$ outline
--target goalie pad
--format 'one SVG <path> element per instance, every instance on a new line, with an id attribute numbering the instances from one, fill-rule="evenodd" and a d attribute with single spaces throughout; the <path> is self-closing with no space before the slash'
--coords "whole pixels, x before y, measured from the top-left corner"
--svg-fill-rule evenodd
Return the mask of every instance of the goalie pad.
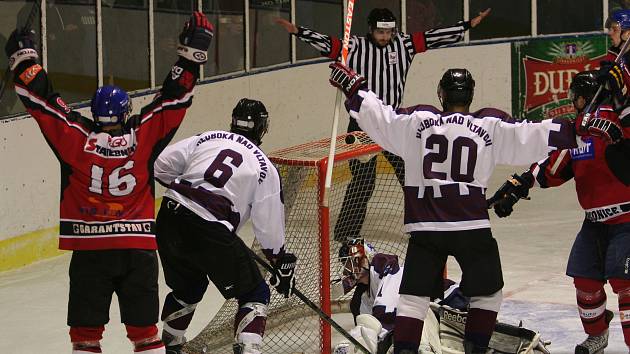
<path id="1" fill-rule="evenodd" d="M 357 325 L 348 333 L 372 354 L 376 354 L 378 346 L 379 336 L 382 330 L 382 325 L 378 319 L 369 314 L 361 314 L 356 317 Z M 364 353 L 360 350 L 356 349 L 353 344 L 346 342 L 342 342 L 335 347 L 333 351 L 334 354 L 359 354 Z"/>
<path id="2" fill-rule="evenodd" d="M 489 348 L 493 349 L 493 353 L 500 354 L 549 354 L 546 343 L 541 340 L 540 334 L 532 330 L 522 327 L 522 325 L 516 326 L 498 322 L 496 325 L 489 344 Z M 432 310 L 438 313 L 440 318 L 439 327 L 439 334 L 442 347 L 442 353 L 447 354 L 464 354 L 464 349 L 463 345 L 467 313 L 445 306 L 441 306 L 431 303 Z"/>

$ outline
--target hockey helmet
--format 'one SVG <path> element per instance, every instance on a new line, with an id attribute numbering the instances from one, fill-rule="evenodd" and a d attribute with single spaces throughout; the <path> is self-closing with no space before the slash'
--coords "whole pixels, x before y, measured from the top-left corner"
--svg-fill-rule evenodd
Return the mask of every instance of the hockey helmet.
<path id="1" fill-rule="evenodd" d="M 370 30 L 372 31 L 378 28 L 389 29 L 395 30 L 396 26 L 396 19 L 392 11 L 386 8 L 375 8 L 370 11 L 368 18 L 368 25 L 370 26 Z"/>
<path id="2" fill-rule="evenodd" d="M 616 23 L 619 25 L 621 30 L 626 30 L 630 29 L 630 9 L 621 9 L 614 12 L 607 20 L 605 26 L 608 30 Z"/>
<path id="3" fill-rule="evenodd" d="M 132 110 L 132 103 L 126 91 L 114 85 L 107 85 L 98 88 L 95 93 L 91 101 L 91 111 L 95 123 L 100 126 L 109 126 L 119 124 L 124 124 Z"/>
<path id="4" fill-rule="evenodd" d="M 257 145 L 262 144 L 262 138 L 268 130 L 268 113 L 263 103 L 259 101 L 246 98 L 242 98 L 233 109 L 230 130 L 232 132 L 245 136 Z"/>
<path id="5" fill-rule="evenodd" d="M 343 244 L 339 250 L 339 261 L 341 264 L 341 269 L 340 273 L 343 287 L 345 293 L 349 292 L 356 285 L 358 281 L 369 269 L 372 258 L 376 252 L 373 246 L 361 238 L 354 238 Z"/>
<path id="6" fill-rule="evenodd" d="M 594 70 L 590 71 L 584 71 L 579 73 L 574 76 L 570 85 L 569 92 L 569 99 L 574 102 L 579 96 L 584 97 L 585 101 L 590 102 L 597 91 L 599 87 L 598 79 L 598 72 Z"/>
<path id="7" fill-rule="evenodd" d="M 437 93 L 443 108 L 445 111 L 447 106 L 456 105 L 469 105 L 472 101 L 474 93 L 475 82 L 471 74 L 467 69 L 451 68 L 446 71 L 439 82 L 437 90 Z"/>

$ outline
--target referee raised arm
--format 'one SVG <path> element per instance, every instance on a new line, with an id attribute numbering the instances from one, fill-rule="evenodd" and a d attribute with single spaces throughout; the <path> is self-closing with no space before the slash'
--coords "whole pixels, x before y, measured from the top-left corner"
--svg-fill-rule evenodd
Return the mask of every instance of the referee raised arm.
<path id="1" fill-rule="evenodd" d="M 385 104 L 398 108 L 402 101 L 407 74 L 415 55 L 424 51 L 454 44 L 462 40 L 465 31 L 478 25 L 489 13 L 491 9 L 487 9 L 470 21 L 460 21 L 453 26 L 406 34 L 398 31 L 394 14 L 388 8 L 375 8 L 368 15 L 369 32 L 364 36 L 352 36 L 350 39 L 347 65 L 367 80 L 368 86 Z M 376 156 L 364 164 L 355 159 L 349 161 L 352 178 L 346 192 L 339 217 L 335 226 L 334 236 L 337 241 L 343 242 L 349 239 L 360 237 L 360 233 L 367 209 L 367 204 L 374 190 L 376 175 Z M 341 55 L 342 44 L 340 38 L 319 33 L 315 31 L 292 23 L 277 17 L 276 22 L 298 38 L 314 47 L 324 56 L 337 61 Z M 404 167 L 402 159 L 384 150 L 383 154 L 393 167 L 400 184 L 404 186 Z M 361 131 L 354 119 L 350 117 L 347 132 Z"/>

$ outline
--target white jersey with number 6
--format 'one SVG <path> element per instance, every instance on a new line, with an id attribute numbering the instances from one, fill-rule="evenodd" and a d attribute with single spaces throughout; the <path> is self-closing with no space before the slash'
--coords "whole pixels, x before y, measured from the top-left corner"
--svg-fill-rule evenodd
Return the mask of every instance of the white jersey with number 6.
<path id="1" fill-rule="evenodd" d="M 539 123 L 506 121 L 500 117 L 495 109 L 486 109 L 470 114 L 442 112 L 431 106 L 419 106 L 395 110 L 390 106 L 385 105 L 372 92 L 362 89 L 345 102 L 351 116 L 357 120 L 360 127 L 382 148 L 403 158 L 405 165 L 405 231 L 443 231 L 477 229 L 490 227 L 485 196 L 488 181 L 496 164 L 525 165 L 544 158 L 552 149 L 575 147 L 575 134 L 571 122 L 558 120 L 546 120 Z"/>
<path id="2" fill-rule="evenodd" d="M 285 231 L 283 198 L 279 174 L 263 151 L 246 138 L 238 134 L 224 131 L 210 131 L 182 140 L 166 148 L 156 160 L 154 173 L 157 180 L 167 188 L 165 196 L 177 201 L 205 220 L 222 223 L 231 230 L 238 230 L 251 216 L 255 235 L 263 249 L 270 249 L 276 255 L 284 244 Z"/>

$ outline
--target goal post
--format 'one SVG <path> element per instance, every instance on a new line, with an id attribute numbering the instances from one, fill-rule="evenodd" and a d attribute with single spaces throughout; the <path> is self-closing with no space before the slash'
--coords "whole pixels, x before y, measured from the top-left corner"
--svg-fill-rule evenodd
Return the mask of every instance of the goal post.
<path id="1" fill-rule="evenodd" d="M 383 156 L 381 148 L 361 132 L 340 135 L 336 139 L 337 148 L 334 156 L 332 182 L 328 206 L 323 203 L 330 139 L 322 139 L 278 150 L 268 154 L 282 178 L 286 226 L 286 249 L 297 255 L 296 287 L 327 314 L 338 312 L 349 312 L 347 304 L 353 293 L 335 298 L 331 298 L 331 283 L 339 278 L 341 265 L 336 259 L 340 243 L 334 240 L 351 236 L 361 236 L 374 246 L 377 252 L 395 254 L 403 261 L 406 249 L 407 239 L 403 231 L 403 192 L 392 166 Z M 272 297 L 270 302 L 262 352 L 275 354 L 316 353 L 331 353 L 331 328 L 296 297 L 286 299 L 272 290 Z M 228 300 L 221 308 L 202 332 L 185 346 L 185 353 L 232 353 L 233 331 L 233 319 L 237 309 L 236 300 Z M 252 248 L 259 253 L 260 245 L 255 240 Z M 362 215 L 364 219 L 362 225 L 356 222 Z"/>

